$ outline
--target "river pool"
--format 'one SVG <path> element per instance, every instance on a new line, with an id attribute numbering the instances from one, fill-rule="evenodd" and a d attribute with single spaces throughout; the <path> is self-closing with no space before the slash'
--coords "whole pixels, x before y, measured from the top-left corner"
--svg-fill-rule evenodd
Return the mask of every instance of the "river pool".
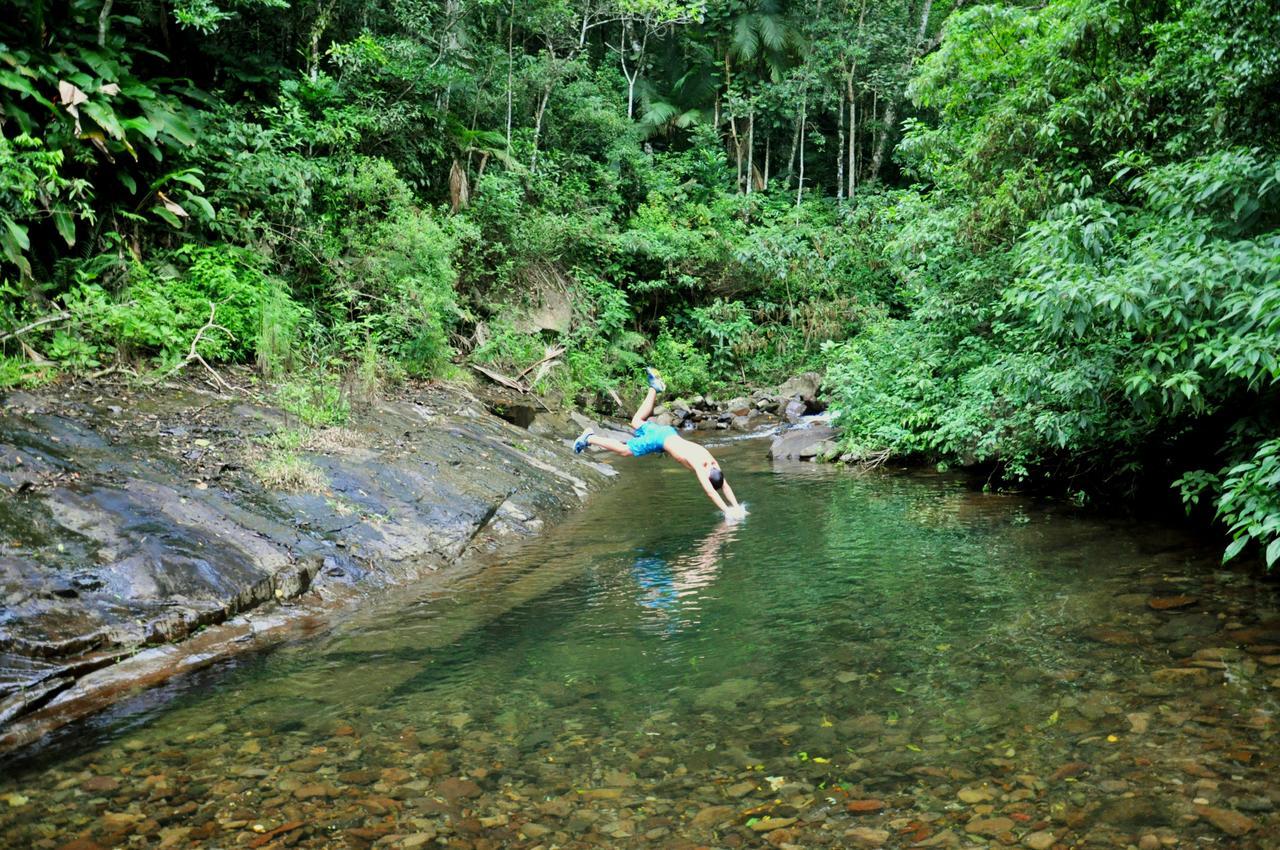
<path id="1" fill-rule="evenodd" d="M 379 598 L 323 636 L 194 677 L 82 724 L 57 746 L 33 751 L 0 766 L 0 846 L 19 848 L 165 847 L 615 848 L 772 847 L 1280 847 L 1277 711 L 1280 706 L 1280 605 L 1272 582 L 1218 566 L 1218 551 L 1176 528 L 1100 518 L 1018 497 L 979 493 L 958 476 L 887 470 L 870 473 L 767 460 L 765 441 L 741 441 L 714 449 L 751 514 L 742 524 L 724 525 L 685 470 L 661 458 L 620 461 L 620 479 L 579 514 L 532 543 L 445 581 Z"/>

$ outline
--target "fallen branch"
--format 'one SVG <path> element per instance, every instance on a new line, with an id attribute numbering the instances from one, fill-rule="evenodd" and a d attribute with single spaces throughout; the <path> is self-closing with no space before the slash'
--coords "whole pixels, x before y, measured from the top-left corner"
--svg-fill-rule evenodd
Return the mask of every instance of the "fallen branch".
<path id="1" fill-rule="evenodd" d="M 532 389 L 516 380 L 477 364 L 470 364 L 472 368 L 499 384 L 522 394 L 532 396 L 537 403 L 545 410 L 550 412 L 550 408 L 545 403 Z M 521 375 L 527 374 L 527 368 Z M 547 362 L 545 360 L 538 363 Z"/>
<path id="2" fill-rule="evenodd" d="M 609 386 L 608 392 L 619 410 L 626 410 L 626 407 L 621 399 L 613 388 Z"/>
<path id="3" fill-rule="evenodd" d="M 47 359 L 23 340 L 19 340 L 19 345 L 23 353 L 31 362 L 37 366 L 47 366 L 52 365 L 52 361 Z"/>
<path id="4" fill-rule="evenodd" d="M 531 371 L 545 363 L 559 357 L 565 353 L 566 349 L 564 346 L 555 346 L 546 348 L 546 356 L 527 367 L 517 375 L 517 380 L 524 378 Z M 536 384 L 538 379 L 535 378 L 534 383 Z"/>
<path id="5" fill-rule="evenodd" d="M 60 313 L 42 318 L 23 327 L 0 335 L 0 343 L 23 335 L 42 326 L 69 319 L 71 315 L 70 311 L 63 311 Z"/>
<path id="6" fill-rule="evenodd" d="M 209 320 L 197 331 L 191 342 L 187 356 L 161 376 L 161 380 L 184 368 L 193 362 L 199 363 L 213 378 L 216 385 L 228 391 L 237 392 L 236 388 L 225 381 L 207 362 L 199 353 L 197 348 L 206 332 L 212 330 L 219 330 L 225 333 L 234 341 L 235 337 L 229 330 L 215 322 L 216 316 L 216 304 L 210 301 L 211 312 Z"/>
<path id="7" fill-rule="evenodd" d="M 891 450 L 886 448 L 864 454 L 857 459 L 856 463 L 859 470 L 864 471 L 871 471 L 885 464 L 891 455 Z"/>
<path id="8" fill-rule="evenodd" d="M 528 389 L 515 380 L 482 366 L 475 364 L 471 364 L 472 368 L 499 384 L 524 394 L 528 394 Z"/>

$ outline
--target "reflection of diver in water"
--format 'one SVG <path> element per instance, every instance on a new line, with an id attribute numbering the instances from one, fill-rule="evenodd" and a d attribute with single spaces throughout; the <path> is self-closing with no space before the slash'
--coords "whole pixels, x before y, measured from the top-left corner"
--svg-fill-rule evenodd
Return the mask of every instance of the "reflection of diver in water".
<path id="1" fill-rule="evenodd" d="M 668 631 L 674 630 L 676 616 L 681 612 L 681 598 L 713 582 L 718 572 L 721 550 L 724 544 L 733 537 L 736 527 L 728 522 L 722 522 L 699 545 L 697 549 L 675 559 L 673 565 L 656 555 L 645 555 L 637 558 L 631 569 L 642 592 L 638 601 L 642 607 L 665 615 L 673 621 L 668 623 Z"/>

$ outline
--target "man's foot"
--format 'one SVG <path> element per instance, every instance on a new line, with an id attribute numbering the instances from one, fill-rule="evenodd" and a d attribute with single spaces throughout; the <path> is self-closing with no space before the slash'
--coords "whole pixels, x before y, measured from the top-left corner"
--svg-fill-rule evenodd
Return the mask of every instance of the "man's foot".
<path id="1" fill-rule="evenodd" d="M 665 383 L 661 378 L 657 371 L 650 367 L 645 368 L 648 386 L 660 393 L 665 392 L 666 388 Z"/>
<path id="2" fill-rule="evenodd" d="M 587 439 L 595 433 L 591 427 L 585 428 L 585 429 L 575 441 L 573 446 L 575 453 L 581 453 L 589 444 Z"/>

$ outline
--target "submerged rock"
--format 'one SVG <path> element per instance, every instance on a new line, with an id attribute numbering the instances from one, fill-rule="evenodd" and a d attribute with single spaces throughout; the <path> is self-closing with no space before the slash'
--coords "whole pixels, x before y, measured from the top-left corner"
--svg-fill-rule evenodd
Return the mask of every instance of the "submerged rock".
<path id="1" fill-rule="evenodd" d="M 1200 805 L 1195 808 L 1196 813 L 1211 823 L 1214 827 L 1230 836 L 1237 837 L 1244 835 L 1254 829 L 1257 825 L 1254 820 L 1236 811 L 1204 805 Z"/>

